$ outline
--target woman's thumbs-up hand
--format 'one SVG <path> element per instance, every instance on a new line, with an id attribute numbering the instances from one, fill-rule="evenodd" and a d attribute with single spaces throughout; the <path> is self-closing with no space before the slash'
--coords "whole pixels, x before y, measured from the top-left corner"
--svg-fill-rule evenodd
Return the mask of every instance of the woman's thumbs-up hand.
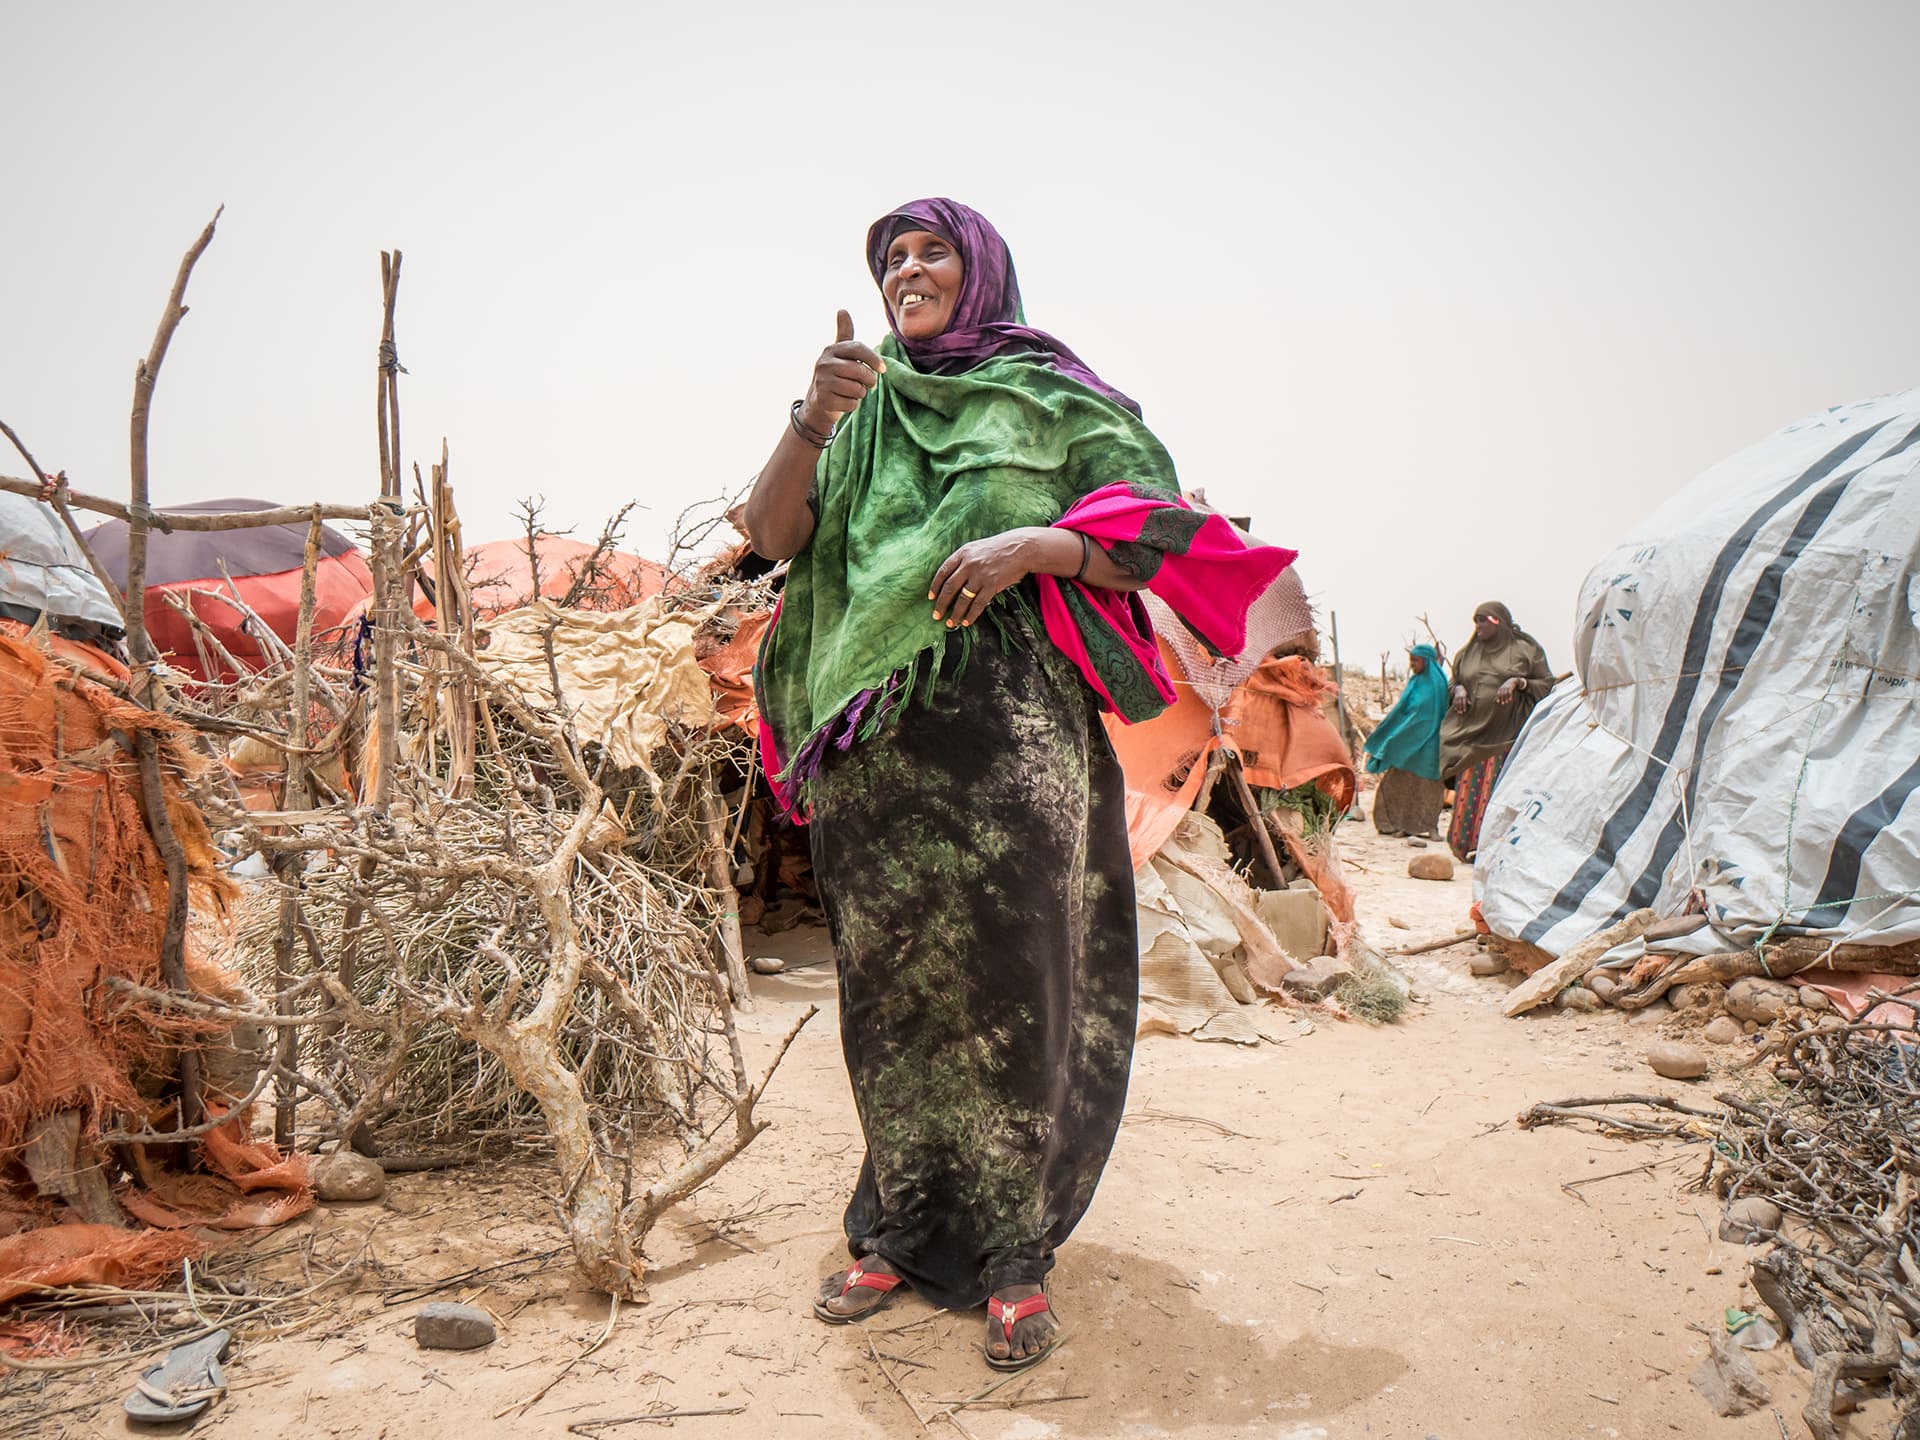
<path id="1" fill-rule="evenodd" d="M 871 348 L 855 339 L 851 313 L 841 309 L 836 316 L 836 340 L 822 351 L 816 363 L 800 417 L 809 428 L 823 434 L 830 432 L 843 415 L 853 410 L 878 381 L 879 373 L 885 370 L 885 361 Z"/>

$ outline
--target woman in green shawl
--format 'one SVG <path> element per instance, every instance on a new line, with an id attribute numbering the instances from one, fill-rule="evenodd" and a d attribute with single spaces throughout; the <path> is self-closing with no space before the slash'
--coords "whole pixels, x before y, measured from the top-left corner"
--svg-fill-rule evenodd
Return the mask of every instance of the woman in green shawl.
<path id="1" fill-rule="evenodd" d="M 1475 610 L 1473 635 L 1454 658 L 1451 707 L 1441 731 L 1441 770 L 1455 795 L 1448 835 L 1450 849 L 1461 862 L 1471 862 L 1477 850 L 1481 823 L 1500 768 L 1535 705 L 1549 693 L 1556 682 L 1540 643 L 1515 625 L 1509 609 L 1501 602 L 1486 602 Z"/>
<path id="2" fill-rule="evenodd" d="M 813 1311 L 830 1324 L 866 1317 L 905 1282 L 942 1308 L 988 1305 L 987 1363 L 1003 1370 L 1033 1363 L 1057 1342 L 1044 1284 L 1055 1253 L 1091 1200 L 1123 1110 L 1137 1011 L 1137 953 L 1122 779 L 1098 712 L 1104 704 L 1132 720 L 1155 713 L 1172 695 L 1135 590 L 1150 585 L 1229 654 L 1246 641 L 1246 608 L 1270 589 L 1292 554 L 1240 545 L 1224 521 L 1184 506 L 1168 456 L 1129 402 L 1050 335 L 1025 326 L 1010 255 L 985 218 L 949 200 L 922 200 L 883 216 L 868 234 L 868 259 L 893 331 L 876 349 L 855 341 L 846 311 L 747 502 L 745 523 L 758 552 L 793 562 L 756 670 L 768 775 L 809 833 L 813 863 L 836 949 L 843 1048 L 867 1150 L 844 1220 L 853 1265 L 825 1282 Z"/>

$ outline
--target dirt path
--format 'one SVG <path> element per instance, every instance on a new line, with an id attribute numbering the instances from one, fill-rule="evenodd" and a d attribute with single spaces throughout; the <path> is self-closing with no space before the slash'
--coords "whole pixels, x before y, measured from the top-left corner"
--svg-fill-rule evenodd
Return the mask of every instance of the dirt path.
<path id="1" fill-rule="evenodd" d="M 1530 1102 L 1584 1093 L 1682 1088 L 1637 1063 L 1647 1032 L 1611 1013 L 1506 1021 L 1496 1009 L 1503 985 L 1466 976 L 1464 947 L 1410 963 L 1428 1003 L 1390 1030 L 1316 1019 L 1285 1042 L 1252 1049 L 1157 1038 L 1142 1043 L 1123 1129 L 1099 1195 L 1056 1270 L 1055 1297 L 1072 1335 L 1057 1357 L 989 1398 L 1019 1397 L 1018 1408 L 967 1407 L 952 1427 L 934 1413 L 995 1380 L 979 1359 L 980 1315 L 939 1315 L 906 1298 L 863 1328 L 825 1329 L 805 1313 L 818 1277 L 843 1264 L 838 1212 L 861 1152 L 830 1013 L 834 981 L 817 931 L 762 940 L 795 967 L 761 986 L 747 1041 L 761 1055 L 808 1001 L 827 1008 L 796 1044 L 763 1111 L 777 1126 L 654 1236 L 651 1303 L 623 1310 L 602 1346 L 578 1359 L 608 1327 L 608 1301 L 574 1288 L 563 1253 L 448 1293 L 491 1306 L 506 1322 L 497 1345 L 468 1355 L 417 1351 L 410 1337 L 411 1300 L 384 1306 L 372 1285 L 356 1299 L 360 1318 L 250 1347 L 232 1370 L 239 1387 L 196 1434 L 451 1437 L 566 1435 L 569 1424 L 671 1408 L 735 1412 L 680 1419 L 672 1428 L 690 1436 L 811 1437 L 920 1434 L 913 1408 L 940 1434 L 1010 1440 L 1057 1436 L 1510 1437 L 1780 1436 L 1771 1413 L 1718 1421 L 1685 1381 L 1706 1350 L 1696 1332 L 1741 1298 L 1741 1250 L 1714 1239 L 1715 1206 L 1688 1189 L 1700 1151 L 1614 1142 L 1560 1128 L 1521 1133 L 1510 1122 Z M 550 1172 L 534 1167 L 398 1179 L 382 1205 L 325 1208 L 314 1223 L 331 1232 L 365 1233 L 394 1288 L 551 1250 Z M 1408 847 L 1351 828 L 1367 931 L 1384 947 L 1463 929 L 1469 885 L 1407 880 Z M 1782 1350 L 1757 1359 L 1795 1436 L 1804 1390 Z M 125 1432 L 106 1410 L 70 1434 Z M 663 1427 L 638 1423 L 576 1433 L 643 1436 Z"/>

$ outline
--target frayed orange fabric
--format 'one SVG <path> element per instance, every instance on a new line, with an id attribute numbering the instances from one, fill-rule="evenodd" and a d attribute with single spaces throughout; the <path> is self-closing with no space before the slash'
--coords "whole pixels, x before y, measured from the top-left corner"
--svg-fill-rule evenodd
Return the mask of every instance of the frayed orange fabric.
<path id="1" fill-rule="evenodd" d="M 1294 656 L 1265 662 L 1231 695 L 1222 715 L 1224 730 L 1242 756 L 1250 784 L 1281 790 L 1312 782 L 1343 805 L 1351 805 L 1357 783 L 1350 755 L 1320 706 L 1329 684 L 1310 661 Z M 1179 694 L 1176 703 L 1156 718 L 1127 726 L 1106 715 L 1107 730 L 1126 777 L 1126 804 L 1130 851 L 1136 869 L 1160 849 L 1197 796 L 1216 744 L 1210 709 L 1186 681 L 1185 672 L 1171 648 L 1163 640 L 1158 649 Z"/>
<path id="2" fill-rule="evenodd" d="M 709 676 L 715 705 L 725 722 L 738 726 L 750 736 L 757 738 L 759 725 L 752 675 L 760 644 L 772 616 L 771 610 L 742 616 L 734 635 L 724 643 L 710 647 L 696 643 L 696 661 Z"/>
<path id="3" fill-rule="evenodd" d="M 61 640 L 35 641 L 12 625 L 0 630 L 0 1012 L 0 1152 L 19 1148 L 33 1122 L 58 1110 L 79 1108 L 94 1117 L 136 1105 L 135 1075 L 153 1067 L 190 1027 L 141 1015 L 115 997 L 104 981 L 118 976 L 144 986 L 158 986 L 166 894 L 165 868 L 146 830 L 131 737 L 144 730 L 157 735 L 176 771 L 186 759 L 177 724 L 118 697 L 90 676 L 123 680 L 126 672 L 100 651 Z M 175 784 L 167 806 L 205 895 L 219 888 L 205 822 L 180 796 Z"/>
<path id="4" fill-rule="evenodd" d="M 167 814 L 188 860 L 192 899 L 201 909 L 223 906 L 230 894 L 206 822 L 187 797 L 183 778 L 201 764 L 181 726 L 114 693 L 128 672 L 103 651 L 0 621 L 0 1230 L 15 1231 L 0 1242 L 0 1302 L 44 1285 L 144 1283 L 205 1248 L 203 1240 L 172 1230 L 124 1230 L 109 1225 L 56 1223 L 68 1210 L 36 1189 L 19 1158 L 39 1122 L 62 1112 L 79 1112 L 81 1165 L 100 1165 L 111 1179 L 119 1167 L 96 1137 L 122 1122 L 166 1131 L 178 1123 L 178 1105 L 166 1099 L 181 1048 L 207 1043 L 224 1029 L 216 1022 L 155 1013 L 110 986 L 114 978 L 158 989 L 168 879 L 143 814 L 134 738 L 145 731 L 160 743 Z M 168 1215 L 168 1227 L 274 1224 L 311 1206 L 305 1163 L 250 1141 L 243 1114 L 192 1144 L 129 1148 L 139 1173 L 115 1197 L 139 1219 L 143 1208 Z M 233 1000 L 246 993 L 218 968 L 190 955 L 188 981 L 200 993 Z"/>
<path id="5" fill-rule="evenodd" d="M 1312 782 L 1344 809 L 1352 807 L 1358 783 L 1352 758 L 1334 725 L 1327 720 L 1321 705 L 1335 687 L 1315 665 L 1300 656 L 1266 660 L 1231 696 L 1223 714 L 1235 746 L 1239 749 L 1250 785 L 1285 791 Z"/>
<path id="6" fill-rule="evenodd" d="M 87 1284 L 137 1288 L 150 1285 L 170 1274 L 181 1261 L 204 1252 L 204 1242 L 188 1234 L 157 1230 L 127 1230 L 97 1224 L 61 1224 L 0 1239 L 0 1305 L 36 1289 Z"/>

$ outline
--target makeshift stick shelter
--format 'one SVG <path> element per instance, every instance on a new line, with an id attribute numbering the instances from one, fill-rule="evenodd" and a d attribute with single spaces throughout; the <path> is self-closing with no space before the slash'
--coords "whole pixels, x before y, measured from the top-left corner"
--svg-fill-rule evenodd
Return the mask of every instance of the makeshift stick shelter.
<path id="1" fill-rule="evenodd" d="M 378 383 L 379 501 L 356 506 L 154 510 L 148 501 L 148 418 L 158 372 L 183 315 L 186 284 L 215 231 L 211 222 L 185 256 L 133 393 L 131 486 L 127 502 L 73 492 L 20 446 L 34 480 L 0 476 L 0 491 L 52 506 L 125 624 L 131 667 L 78 683 L 35 671 L 45 646 L 16 655 L 29 732 L 1 773 L 14 872 L 0 861 L 0 915 L 50 945 L 0 1005 L 0 1034 L 31 1059 L 36 1011 L 20 995 L 63 995 L 61 957 L 83 956 L 102 924 L 48 924 L 48 898 L 117 905 L 129 956 L 86 1000 L 125 1008 L 81 1013 L 82 1050 L 134 1054 L 116 1026 L 171 1035 L 174 1066 L 146 1089 L 95 1078 L 68 1136 L 67 1179 L 85 1169 L 73 1155 L 106 1139 L 169 1147 L 197 1167 L 262 1187 L 278 1172 L 304 1202 L 304 1166 L 249 1142 L 247 1106 L 272 1088 L 278 1144 L 459 1143 L 469 1159 L 489 1140 L 543 1140 L 566 1176 L 557 1205 L 588 1283 L 630 1297 L 644 1293 L 640 1246 L 650 1225 L 764 1130 L 731 1013 L 747 999 L 727 853 L 730 816 L 716 798 L 752 760 L 720 723 L 694 652 L 717 602 L 663 597 L 588 619 L 545 603 L 479 632 L 445 455 L 404 502 L 395 319 L 400 253 L 383 253 Z M 219 567 L 222 596 L 258 647 L 244 657 L 195 618 L 199 682 L 174 694 L 148 621 L 149 579 L 172 585 L 164 551 L 170 536 L 250 534 L 290 525 L 292 614 L 272 625 Z M 196 960 L 188 940 L 192 900 L 216 890 L 207 815 L 244 848 L 268 857 L 274 880 L 244 899 L 229 956 L 255 984 L 252 993 Z M 347 654 L 322 651 L 324 567 L 341 556 L 324 522 L 345 518 L 365 527 L 364 642 Z M 283 756 L 272 808 L 248 808 L 214 757 L 237 741 Z M 124 598 L 70 520 L 75 507 L 124 522 Z M 149 1223 L 200 1212 L 144 1166 L 117 1201 Z M 219 1039 L 270 1036 L 240 1094 L 221 1073 Z M 76 871 L 89 857 L 133 854 L 127 834 L 97 828 L 109 799 L 123 831 L 137 819 L 146 862 Z M 568 596 L 608 603 L 608 570 L 592 559 L 577 568 Z M 38 713 L 71 693 L 105 717 L 91 729 Z M 646 660 L 606 714 L 595 708 L 607 669 Z M 430 623 L 415 611 L 416 588 L 430 600 Z M 604 561 L 618 515 L 593 550 Z"/>
<path id="2" fill-rule="evenodd" d="M 1134 860 L 1141 956 L 1143 1029 L 1250 1042 L 1259 1029 L 1241 1007 L 1282 992 L 1286 976 L 1330 955 L 1340 956 L 1353 945 L 1353 896 L 1341 870 L 1331 829 L 1358 793 L 1352 757 L 1322 706 L 1333 684 L 1303 655 L 1262 653 L 1233 663 L 1209 655 L 1149 596 L 1162 654 L 1179 698 L 1161 716 L 1129 726 L 1108 717 L 1107 731 L 1126 776 L 1129 841 Z M 1243 839 L 1249 873 L 1272 889 L 1259 890 L 1235 868 L 1235 855 L 1209 811 L 1224 818 Z"/>

